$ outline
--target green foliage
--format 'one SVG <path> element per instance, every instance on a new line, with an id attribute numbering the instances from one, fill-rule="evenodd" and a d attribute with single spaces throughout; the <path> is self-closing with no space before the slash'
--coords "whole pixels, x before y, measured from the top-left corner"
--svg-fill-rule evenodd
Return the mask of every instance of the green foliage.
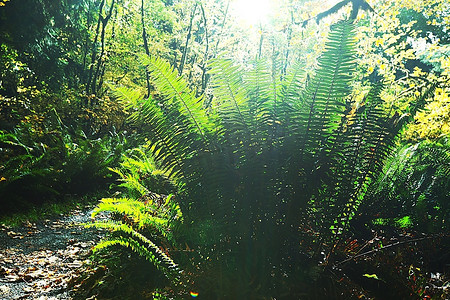
<path id="1" fill-rule="evenodd" d="M 182 78 L 177 76 L 177 72 L 175 72 L 169 64 L 160 59 L 150 58 L 147 56 L 143 56 L 142 59 L 143 63 L 147 68 L 154 81 L 153 83 L 158 87 L 158 91 L 163 96 L 164 102 L 163 104 L 168 111 L 176 111 L 181 114 L 186 120 L 186 125 L 193 126 L 193 131 L 197 131 L 200 136 L 203 136 L 205 131 L 210 129 L 205 111 L 202 106 L 202 98 L 197 98 L 196 93 L 188 88 L 188 83 Z"/>
<path id="2" fill-rule="evenodd" d="M 118 175 L 122 197 L 103 199 L 94 212 L 96 218 L 109 212 L 110 220 L 87 225 L 111 231 L 111 235 L 97 246 L 95 250 L 125 247 L 146 258 L 171 279 L 179 277 L 177 266 L 161 246 L 177 244 L 195 251 L 176 251 L 176 261 L 184 265 L 198 286 L 206 286 L 205 298 L 256 298 L 289 295 L 300 298 L 306 286 L 296 288 L 296 283 L 309 283 L 320 278 L 338 256 L 351 228 L 355 229 L 359 220 L 366 224 L 437 231 L 448 227 L 448 121 L 448 18 L 446 1 L 381 1 L 373 4 L 376 14 L 368 20 L 359 11 L 373 9 L 364 1 L 343 1 L 317 16 L 317 20 L 352 2 L 351 19 L 333 25 L 323 48 L 323 28 L 294 26 L 309 16 L 296 1 L 278 1 L 277 18 L 260 27 L 258 33 L 230 30 L 242 25 L 231 17 L 227 1 L 92 1 L 2 1 L 0 16 L 0 194 L 2 208 L 21 208 L 28 199 L 60 198 L 66 193 L 83 193 L 105 185 Z M 433 143 L 423 141 L 393 148 L 398 132 L 415 117 L 416 123 L 405 133 L 411 140 L 434 139 Z M 125 130 L 147 135 L 140 148 L 130 150 Z M 387 278 L 378 271 L 364 271 L 367 279 Z M 227 46 L 232 54 L 217 56 Z M 243 66 L 235 64 L 237 59 L 247 63 Z M 128 113 L 132 126 L 124 120 Z"/>
<path id="3" fill-rule="evenodd" d="M 407 228 L 411 226 L 412 224 L 411 218 L 408 216 L 406 216 L 401 218 L 397 220 L 396 219 L 396 223 L 399 227 L 403 228 Z"/>
<path id="4" fill-rule="evenodd" d="M 381 90 L 381 86 L 377 85 L 370 90 L 363 103 L 359 103 L 359 108 L 349 113 L 346 117 L 346 121 L 342 135 L 337 137 L 337 142 L 339 146 L 337 150 L 341 152 L 336 162 L 338 166 L 333 173 L 335 180 L 335 195 L 339 202 L 346 207 L 339 217 L 340 221 L 338 221 L 332 226 L 340 228 L 344 227 L 353 216 L 365 195 L 366 191 L 372 180 L 381 170 L 384 161 L 389 152 L 392 147 L 393 139 L 396 132 L 392 132 L 391 124 L 389 124 L 389 116 L 384 110 L 382 101 L 379 95 Z"/>
<path id="5" fill-rule="evenodd" d="M 124 136 L 113 132 L 101 139 L 88 139 L 81 130 L 77 135 L 71 135 L 65 127 L 52 130 L 48 129 L 40 136 L 33 132 L 33 128 L 23 126 L 10 133 L 0 132 L 0 145 L 2 152 L 0 159 L 0 193 L 4 212 L 14 211 L 26 209 L 32 204 L 39 204 L 44 201 L 59 200 L 69 194 L 83 195 L 104 187 L 112 180 L 107 168 L 114 165 L 119 157 L 121 152 L 127 150 L 127 140 Z"/>
<path id="6" fill-rule="evenodd" d="M 212 284 L 212 273 L 220 266 L 221 285 L 215 287 L 216 296 L 254 296 L 253 284 L 264 286 L 266 292 L 281 291 L 275 280 L 284 274 L 293 278 L 314 279 L 317 275 L 320 252 L 330 252 L 337 237 L 344 232 L 366 195 L 368 187 L 381 168 L 399 128 L 390 123 L 390 115 L 384 111 L 380 93 L 382 85 L 374 85 L 364 101 L 356 103 L 349 100 L 350 84 L 355 67 L 354 50 L 355 45 L 354 26 L 348 21 L 341 21 L 333 27 L 315 73 L 306 78 L 299 65 L 283 76 L 266 61 L 256 61 L 247 73 L 227 59 L 220 58 L 209 62 L 213 100 L 206 106 L 166 62 L 155 58 L 143 58 L 156 89 L 155 95 L 148 99 L 137 98 L 130 90 L 121 90 L 123 101 L 129 100 L 133 121 L 149 126 L 149 147 L 158 163 L 158 168 L 179 187 L 176 199 L 186 220 L 185 239 L 211 260 L 199 262 L 206 277 L 199 278 Z"/>
<path id="7" fill-rule="evenodd" d="M 414 117 L 415 122 L 408 126 L 404 133 L 404 138 L 411 140 L 418 140 L 422 139 L 435 140 L 437 141 L 442 138 L 450 135 L 450 106 L 449 88 L 435 88 L 429 91 L 430 94 L 435 93 L 431 95 L 423 100 L 429 100 L 424 109 L 417 112 Z"/>
<path id="8" fill-rule="evenodd" d="M 120 153 L 125 152 L 130 145 L 127 139 L 124 135 L 111 131 L 110 135 L 97 139 L 78 138 L 73 140 L 70 135 L 66 135 L 63 139 L 66 150 L 65 156 L 61 168 L 62 175 L 61 179 L 65 181 L 65 185 L 69 192 L 76 193 L 81 190 L 97 189 L 99 185 L 111 182 L 112 177 L 108 171 L 108 169 L 116 164 L 120 157 Z M 85 181 L 90 179 L 92 182 Z"/>
<path id="9" fill-rule="evenodd" d="M 94 248 L 94 252 L 117 245 L 129 248 L 152 263 L 170 279 L 176 281 L 179 277 L 179 269 L 173 260 L 151 240 L 155 239 L 161 242 L 175 244 L 173 230 L 182 219 L 181 210 L 173 199 L 173 195 L 163 196 L 150 191 L 149 187 L 164 187 L 163 181 L 171 182 L 163 172 L 157 168 L 157 164 L 154 158 L 141 149 L 134 149 L 129 152 L 128 156 L 124 156 L 119 168 L 111 170 L 118 174 L 122 182 L 119 186 L 124 187 L 129 197 L 121 198 L 103 198 L 91 214 L 93 218 L 108 212 L 111 219 L 104 221 L 96 221 L 91 224 L 86 224 L 85 227 L 95 227 L 101 229 L 107 229 L 112 232 L 109 237 L 99 242 Z"/>
<path id="10" fill-rule="evenodd" d="M 4 44 L 0 44 L 0 65 L 2 66 L 2 70 L 0 72 L 0 78 L 2 82 L 0 89 L 0 95 L 14 95 L 17 90 L 17 86 L 19 82 L 19 78 L 25 74 L 22 74 L 25 66 L 17 60 L 18 52 Z"/>
<path id="11" fill-rule="evenodd" d="M 120 158 L 120 154 L 129 146 L 124 134 L 116 132 L 123 128 L 125 116 L 120 105 L 107 97 L 91 99 L 91 103 L 85 107 L 85 97 L 75 90 L 64 88 L 59 92 L 55 92 L 46 86 L 39 88 L 29 81 L 29 67 L 18 60 L 18 54 L 8 46 L 2 44 L 0 52 L 0 61 L 5 64 L 5 69 L 1 71 L 0 104 L 0 125 L 2 129 L 0 140 L 0 179 L 0 198 L 5 211 L 27 209 L 30 204 L 39 204 L 44 201 L 60 200 L 67 194 L 77 194 L 82 195 L 105 187 L 111 180 L 111 175 L 108 171 L 108 167 L 113 166 Z"/>
<path id="12" fill-rule="evenodd" d="M 155 244 L 150 240 L 130 226 L 121 222 L 105 221 L 107 222 L 97 222 L 86 225 L 87 228 L 92 227 L 103 229 L 107 229 L 117 234 L 118 236 L 103 240 L 96 245 L 93 250 L 95 252 L 115 245 L 119 245 L 130 248 L 130 249 L 151 262 L 160 270 L 164 272 L 169 277 L 176 279 L 178 271 L 177 265 Z M 108 206 L 107 211 L 118 213 L 125 211 L 133 211 L 136 207 L 126 207 L 125 201 L 122 201 L 121 205 Z M 146 218 L 146 220 L 140 219 L 139 222 L 145 222 L 147 226 L 151 226 L 160 227 L 162 224 Z M 127 201 L 132 202 L 128 198 Z"/>
<path id="13" fill-rule="evenodd" d="M 373 214 L 392 219 L 407 215 L 411 215 L 410 222 L 419 229 L 430 232 L 437 232 L 448 229 L 448 221 L 450 214 L 450 208 L 448 203 L 449 195 L 450 155 L 448 139 L 444 138 L 436 142 L 423 141 L 415 143 L 409 143 L 399 147 L 386 164 L 383 171 L 377 179 L 370 191 L 370 195 L 363 210 L 369 217 Z"/>
<path id="14" fill-rule="evenodd" d="M 48 87 L 53 91 L 59 91 L 62 87 L 77 88 L 81 83 L 84 70 L 81 44 L 85 41 L 89 34 L 89 24 L 85 24 L 87 15 L 85 9 L 89 1 L 84 1 L 55 2 L 43 0 L 37 1 L 30 1 L 26 0 L 19 3 L 11 0 L 0 12 L 0 21 L 1 27 L 0 36 L 3 46 L 17 52 L 16 60 L 18 64 L 4 70 L 22 75 L 8 78 L 8 84 L 18 85 L 33 86 L 40 88 Z M 13 96 L 18 92 L 12 85 L 12 89 L 0 89 L 1 95 Z"/>
<path id="15" fill-rule="evenodd" d="M 151 192 L 155 192 L 159 194 L 168 194 L 174 191 L 176 186 L 176 182 L 171 181 L 168 174 L 160 169 L 154 158 L 141 149 L 137 148 L 130 150 L 127 156 L 125 154 L 119 168 L 109 169 L 120 176 L 119 177 L 122 182 L 119 186 L 125 188 L 129 196 L 133 198 L 139 198 L 145 196 Z"/>

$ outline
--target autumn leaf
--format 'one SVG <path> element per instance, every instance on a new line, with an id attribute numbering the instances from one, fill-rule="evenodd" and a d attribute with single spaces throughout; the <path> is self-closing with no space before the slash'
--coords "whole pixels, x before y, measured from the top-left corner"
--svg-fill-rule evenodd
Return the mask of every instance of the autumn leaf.
<path id="1" fill-rule="evenodd" d="M 378 280 L 380 280 L 382 279 L 379 279 L 377 275 L 375 274 L 363 274 L 364 277 L 370 278 Z"/>

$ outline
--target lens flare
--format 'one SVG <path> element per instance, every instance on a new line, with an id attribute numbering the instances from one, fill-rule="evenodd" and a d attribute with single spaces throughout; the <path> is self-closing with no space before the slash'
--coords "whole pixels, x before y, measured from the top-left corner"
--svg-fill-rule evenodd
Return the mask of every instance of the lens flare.
<path id="1" fill-rule="evenodd" d="M 191 291 L 190 293 L 191 297 L 195 298 L 198 297 L 199 293 L 197 292 L 195 292 Z"/>

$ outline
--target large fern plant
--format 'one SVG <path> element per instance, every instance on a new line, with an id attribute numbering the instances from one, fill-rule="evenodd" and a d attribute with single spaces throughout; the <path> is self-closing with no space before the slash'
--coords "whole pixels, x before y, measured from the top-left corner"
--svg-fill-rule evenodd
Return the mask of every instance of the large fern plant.
<path id="1" fill-rule="evenodd" d="M 157 91 L 153 97 L 144 99 L 124 88 L 116 89 L 117 96 L 128 103 L 133 119 L 149 129 L 149 147 L 166 177 L 177 184 L 176 198 L 185 219 L 185 241 L 200 252 L 205 259 L 199 263 L 205 275 L 196 281 L 208 287 L 212 297 L 248 298 L 263 293 L 294 293 L 282 282 L 315 277 L 326 265 L 334 245 L 345 230 L 358 208 L 374 175 L 379 172 L 398 130 L 390 121 L 391 117 L 382 107 L 380 96 L 382 85 L 375 85 L 363 101 L 356 105 L 350 98 L 352 74 L 355 69 L 354 49 L 355 45 L 354 25 L 349 21 L 341 21 L 333 26 L 323 53 L 314 74 L 306 76 L 299 65 L 295 66 L 284 76 L 268 61 L 256 61 L 250 71 L 245 71 L 228 59 L 221 58 L 210 62 L 211 69 L 213 101 L 206 101 L 197 95 L 167 62 L 156 58 L 143 57 L 142 61 L 149 71 Z M 323 253 L 327 253 L 327 259 L 323 261 Z"/>

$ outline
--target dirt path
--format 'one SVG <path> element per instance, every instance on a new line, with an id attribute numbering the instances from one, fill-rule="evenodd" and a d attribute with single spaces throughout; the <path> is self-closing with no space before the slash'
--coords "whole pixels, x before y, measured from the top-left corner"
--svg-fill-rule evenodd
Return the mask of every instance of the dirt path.
<path id="1" fill-rule="evenodd" d="M 97 230 L 93 229 L 87 230 L 77 224 L 90 221 L 90 210 L 77 210 L 68 215 L 36 223 L 28 223 L 19 228 L 9 228 L 0 224 L 0 299 L 71 299 L 67 286 L 72 279 L 76 278 L 89 262 L 88 257 L 89 251 L 94 243 L 100 238 Z"/>

